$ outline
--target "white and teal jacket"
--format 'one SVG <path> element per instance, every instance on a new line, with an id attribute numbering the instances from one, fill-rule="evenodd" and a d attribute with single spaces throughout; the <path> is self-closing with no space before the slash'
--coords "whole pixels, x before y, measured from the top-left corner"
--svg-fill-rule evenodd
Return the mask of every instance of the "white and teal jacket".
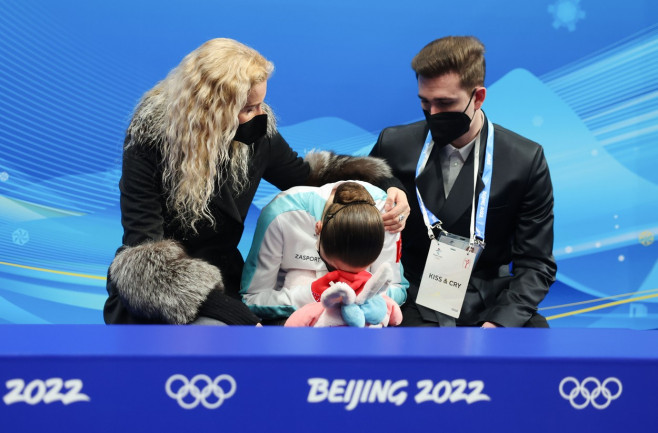
<path id="1" fill-rule="evenodd" d="M 252 311 L 263 319 L 273 319 L 286 318 L 296 310 L 309 303 L 315 302 L 311 292 L 311 282 L 326 274 L 327 270 L 317 251 L 317 237 L 315 233 L 315 223 L 320 220 L 326 203 L 334 187 L 337 183 L 316 187 L 294 187 L 279 194 L 262 210 L 258 220 L 251 248 L 243 270 L 240 293 L 243 300 Z M 404 278 L 399 256 L 401 238 L 399 233 L 393 234 L 386 232 L 382 253 L 368 270 L 373 274 L 382 263 L 389 262 L 393 271 L 393 280 L 386 294 L 400 305 L 406 300 L 408 283 Z M 358 182 L 366 188 L 375 201 L 377 207 L 383 214 L 386 197 L 386 192 L 368 183 Z"/>

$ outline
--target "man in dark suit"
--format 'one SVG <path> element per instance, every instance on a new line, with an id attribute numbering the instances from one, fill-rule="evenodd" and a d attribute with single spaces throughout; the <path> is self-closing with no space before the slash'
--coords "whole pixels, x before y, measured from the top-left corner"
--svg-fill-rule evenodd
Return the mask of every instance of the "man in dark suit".
<path id="1" fill-rule="evenodd" d="M 411 63 L 418 80 L 418 93 L 426 121 L 386 128 L 381 133 L 370 155 L 384 158 L 407 190 L 412 211 L 402 234 L 402 261 L 409 284 L 408 299 L 403 308 L 403 325 L 414 326 L 548 327 L 546 319 L 537 313 L 537 307 L 554 281 L 557 268 L 553 256 L 553 192 L 548 166 L 541 146 L 500 126 L 491 123 L 482 110 L 487 91 L 484 85 L 485 68 L 484 45 L 475 37 L 446 37 L 431 42 L 416 55 Z M 461 236 L 484 247 L 470 275 L 460 311 L 449 316 L 415 302 L 420 288 L 428 285 L 426 263 L 430 250 L 431 238 L 439 238 L 441 233 Z"/>

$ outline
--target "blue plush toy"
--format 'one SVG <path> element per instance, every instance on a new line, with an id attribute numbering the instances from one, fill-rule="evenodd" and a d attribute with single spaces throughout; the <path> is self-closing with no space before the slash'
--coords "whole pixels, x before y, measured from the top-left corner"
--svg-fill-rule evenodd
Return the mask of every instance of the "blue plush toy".
<path id="1" fill-rule="evenodd" d="M 378 295 L 368 299 L 362 304 L 354 303 L 341 306 L 341 315 L 348 326 L 364 327 L 367 322 L 370 325 L 376 325 L 381 323 L 385 318 L 387 314 L 387 307 L 386 302 L 382 296 Z"/>

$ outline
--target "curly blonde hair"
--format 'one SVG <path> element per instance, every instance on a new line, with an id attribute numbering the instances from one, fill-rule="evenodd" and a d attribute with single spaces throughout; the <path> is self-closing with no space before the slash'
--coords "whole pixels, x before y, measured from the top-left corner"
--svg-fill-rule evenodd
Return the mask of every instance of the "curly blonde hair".
<path id="1" fill-rule="evenodd" d="M 255 50 L 232 39 L 219 38 L 208 41 L 187 55 L 165 78 L 143 96 L 135 111 L 128 130 L 131 139 L 127 145 L 134 143 L 151 143 L 160 146 L 163 160 L 163 182 L 167 195 L 167 205 L 177 216 L 183 225 L 196 231 L 195 225 L 204 218 L 214 225 L 214 219 L 209 209 L 210 200 L 226 181 L 230 184 L 233 194 L 238 195 L 249 185 L 248 166 L 251 151 L 249 147 L 232 140 L 239 125 L 238 114 L 245 105 L 252 86 L 267 80 L 273 71 L 274 65 Z"/>

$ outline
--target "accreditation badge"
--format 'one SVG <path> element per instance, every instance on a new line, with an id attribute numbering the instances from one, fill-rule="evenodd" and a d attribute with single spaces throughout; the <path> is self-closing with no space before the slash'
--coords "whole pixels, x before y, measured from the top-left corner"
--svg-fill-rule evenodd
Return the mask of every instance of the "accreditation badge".
<path id="1" fill-rule="evenodd" d="M 455 318 L 459 317 L 472 271 L 476 261 L 482 250 L 482 246 L 478 244 L 471 245 L 468 239 L 452 234 L 441 234 L 438 239 L 432 239 L 429 251 L 420 285 L 416 303 Z"/>

